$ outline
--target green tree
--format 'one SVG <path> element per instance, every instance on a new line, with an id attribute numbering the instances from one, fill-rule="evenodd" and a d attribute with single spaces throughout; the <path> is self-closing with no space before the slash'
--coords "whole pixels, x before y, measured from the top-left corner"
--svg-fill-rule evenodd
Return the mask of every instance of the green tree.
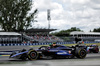
<path id="1" fill-rule="evenodd" d="M 93 32 L 100 32 L 100 28 L 95 28 L 94 27 Z"/>
<path id="2" fill-rule="evenodd" d="M 66 30 L 62 30 L 58 32 L 52 33 L 52 35 L 61 36 L 69 36 L 70 34 L 70 32 L 75 31 L 83 31 L 81 30 L 80 29 L 75 27 L 71 27 L 71 28 Z"/>
<path id="3" fill-rule="evenodd" d="M 36 15 L 38 11 L 36 8 L 34 11 L 35 12 L 29 13 L 30 9 L 31 11 L 32 5 L 32 0 L 0 0 L 0 24 L 1 28 L 5 31 L 21 31 L 25 29 L 26 29 L 31 26 L 32 22 L 34 22 L 34 20 L 36 17 Z"/>

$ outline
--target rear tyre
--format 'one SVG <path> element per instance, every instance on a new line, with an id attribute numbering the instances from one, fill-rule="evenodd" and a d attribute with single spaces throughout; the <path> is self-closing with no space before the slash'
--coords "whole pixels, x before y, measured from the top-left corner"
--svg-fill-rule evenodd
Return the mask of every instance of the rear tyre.
<path id="1" fill-rule="evenodd" d="M 36 60 L 38 57 L 38 53 L 34 50 L 30 50 L 28 53 L 28 59 L 31 60 Z"/>
<path id="2" fill-rule="evenodd" d="M 46 46 L 42 46 L 38 49 L 43 50 L 48 50 L 48 47 Z"/>
<path id="3" fill-rule="evenodd" d="M 87 53 L 85 49 L 81 49 L 80 48 L 76 49 L 76 54 L 75 52 L 76 57 L 82 59 L 86 57 Z"/>

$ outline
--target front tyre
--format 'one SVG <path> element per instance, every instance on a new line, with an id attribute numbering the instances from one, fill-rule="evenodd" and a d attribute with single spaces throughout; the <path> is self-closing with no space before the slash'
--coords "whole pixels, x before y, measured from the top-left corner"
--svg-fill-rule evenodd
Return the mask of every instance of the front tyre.
<path id="1" fill-rule="evenodd" d="M 85 49 L 76 49 L 76 54 L 75 54 L 77 58 L 78 58 L 82 59 L 86 57 L 87 53 Z"/>
<path id="2" fill-rule="evenodd" d="M 38 57 L 38 53 L 34 50 L 30 50 L 28 53 L 28 59 L 31 60 L 36 60 Z"/>

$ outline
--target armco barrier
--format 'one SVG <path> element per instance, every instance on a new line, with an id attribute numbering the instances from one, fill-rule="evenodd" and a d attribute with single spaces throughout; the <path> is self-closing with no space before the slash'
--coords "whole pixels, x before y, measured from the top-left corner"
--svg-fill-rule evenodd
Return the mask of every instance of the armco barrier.
<path id="1" fill-rule="evenodd" d="M 29 46 L 34 45 L 32 46 L 37 45 L 48 45 L 53 43 L 25 43 L 27 44 L 21 43 L 23 44 L 0 44 L 0 46 Z M 57 44 L 76 44 L 73 42 L 57 42 Z M 83 42 L 86 43 L 100 43 L 100 42 Z"/>

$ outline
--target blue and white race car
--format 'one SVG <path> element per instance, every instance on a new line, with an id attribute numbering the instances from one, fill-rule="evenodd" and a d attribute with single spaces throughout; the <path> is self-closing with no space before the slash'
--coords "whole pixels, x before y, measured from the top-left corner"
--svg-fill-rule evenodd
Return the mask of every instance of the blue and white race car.
<path id="1" fill-rule="evenodd" d="M 25 49 L 18 51 L 14 51 L 10 56 L 10 58 L 15 58 L 24 60 L 29 59 L 27 60 L 32 60 L 46 58 L 74 58 L 74 57 L 83 59 L 84 58 L 86 57 L 87 53 L 86 48 L 82 47 L 76 47 L 78 46 L 74 47 L 69 47 L 61 45 L 57 45 L 53 48 L 52 48 L 48 46 L 42 46 L 38 48 L 38 50 L 31 49 L 27 50 Z"/>

